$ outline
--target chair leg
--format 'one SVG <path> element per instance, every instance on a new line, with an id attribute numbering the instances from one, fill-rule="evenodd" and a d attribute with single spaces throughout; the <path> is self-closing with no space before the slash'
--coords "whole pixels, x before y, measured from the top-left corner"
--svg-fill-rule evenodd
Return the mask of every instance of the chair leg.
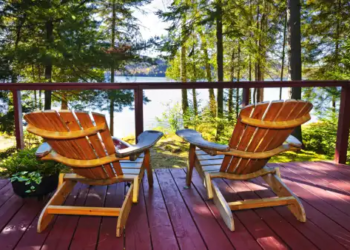
<path id="1" fill-rule="evenodd" d="M 139 177 L 135 177 L 133 183 L 133 194 L 132 201 L 133 203 L 137 203 L 138 202 L 139 190 L 140 181 L 139 180 L 140 178 Z"/>
<path id="2" fill-rule="evenodd" d="M 147 150 L 146 149 L 143 163 L 145 168 L 147 171 L 147 175 L 148 179 L 149 187 L 153 187 L 153 177 L 152 168 L 150 162 L 150 152 L 151 151 Z"/>
<path id="3" fill-rule="evenodd" d="M 49 214 L 47 210 L 50 205 L 59 205 L 63 204 L 63 203 L 74 187 L 77 181 L 65 180 L 63 182 L 58 188 L 55 193 L 42 211 L 39 218 L 37 226 L 37 232 L 40 233 L 44 231 L 50 223 L 54 217 L 54 214 Z"/>
<path id="4" fill-rule="evenodd" d="M 278 170 L 277 174 L 269 174 L 261 177 L 267 182 L 267 183 L 275 193 L 276 195 L 280 197 L 284 197 L 293 196 L 294 200 L 287 206 L 288 208 L 298 220 L 302 222 L 306 222 L 306 216 L 304 208 L 299 198 L 286 186 L 278 175 L 279 171 Z"/>
<path id="5" fill-rule="evenodd" d="M 212 199 L 213 199 L 213 189 L 211 177 L 210 178 L 210 173 L 205 173 L 205 179 L 204 177 L 205 186 L 207 190 L 207 195 L 209 200 Z"/>
<path id="6" fill-rule="evenodd" d="M 190 143 L 189 156 L 189 160 L 187 173 L 186 178 L 186 183 L 187 187 L 190 187 L 191 183 L 193 170 L 195 163 L 195 149 L 196 149 L 195 145 L 191 144 Z"/>
<path id="7" fill-rule="evenodd" d="M 132 183 L 125 198 L 123 204 L 117 221 L 116 236 L 119 237 L 120 237 L 126 224 L 132 205 L 132 194 L 134 186 Z"/>
<path id="8" fill-rule="evenodd" d="M 223 196 L 220 191 L 215 182 L 212 182 L 213 192 L 213 199 L 214 203 L 219 210 L 220 213 L 225 223 L 231 232 L 235 230 L 233 217 L 232 212 L 228 204 Z"/>

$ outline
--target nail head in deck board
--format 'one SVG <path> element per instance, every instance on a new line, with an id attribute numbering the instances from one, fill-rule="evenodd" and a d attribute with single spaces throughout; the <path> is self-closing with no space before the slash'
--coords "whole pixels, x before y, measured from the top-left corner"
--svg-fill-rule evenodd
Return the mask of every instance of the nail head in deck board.
<path id="1" fill-rule="evenodd" d="M 326 250 L 333 249 L 345 249 L 344 247 L 319 227 L 315 225 L 312 221 L 308 219 L 305 223 L 301 223 L 295 219 L 295 218 L 290 212 L 287 207 L 274 207 L 275 210 L 286 220 L 308 239 L 315 244 L 318 248 Z M 262 178 L 257 178 L 251 181 L 255 184 L 254 188 L 257 195 L 263 198 L 271 197 L 274 193 L 269 189 L 263 186 L 264 182 Z"/>
<path id="2" fill-rule="evenodd" d="M 173 249 L 179 249 L 179 248 L 173 227 L 171 222 L 169 216 L 161 190 L 157 179 L 155 173 L 153 173 L 153 178 L 154 182 L 152 188 L 149 187 L 148 182 L 147 175 L 144 176 L 143 185 L 143 194 L 147 211 L 148 220 L 149 222 L 152 245 L 154 250 Z"/>
<path id="3" fill-rule="evenodd" d="M 80 218 L 71 243 L 70 248 L 73 249 L 83 248 L 84 249 L 95 249 L 97 243 L 98 233 L 101 221 L 101 217 L 81 216 Z M 103 207 L 107 189 L 106 186 L 90 186 L 88 196 L 87 194 L 87 199 L 85 203 L 86 206 L 99 207 Z"/>
<path id="4" fill-rule="evenodd" d="M 243 225 L 234 213 L 233 214 L 234 221 L 235 225 L 235 231 L 233 232 L 228 229 L 223 220 L 217 208 L 212 201 L 206 199 L 207 195 L 207 192 L 199 175 L 197 171 L 194 171 L 192 181 L 201 196 L 209 207 L 213 214 L 213 215 L 220 225 L 221 228 L 226 235 L 237 250 L 242 250 L 251 249 L 249 250 L 261 249 L 261 248 L 253 237 L 249 232 Z"/>
<path id="5" fill-rule="evenodd" d="M 262 248 L 266 249 L 270 248 L 283 249 L 289 249 L 283 242 L 266 224 L 252 209 L 248 210 L 236 211 L 234 213 L 240 220 L 243 224 L 249 231 L 257 241 Z M 223 195 L 228 202 L 230 198 L 231 199 L 240 200 L 240 199 L 235 190 L 234 190 L 226 183 L 221 179 L 217 179 L 215 180 L 219 187 Z"/>
<path id="6" fill-rule="evenodd" d="M 156 170 L 156 174 L 159 182 L 169 214 L 173 227 L 181 249 L 192 249 L 190 250 L 199 249 L 207 249 L 200 234 L 180 194 L 177 189 L 175 184 L 169 172 Z"/>
<path id="7" fill-rule="evenodd" d="M 102 220 L 99 232 L 98 243 L 97 249 L 102 250 L 120 250 L 124 249 L 124 238 L 115 236 L 116 225 L 117 217 L 103 217 Z M 125 194 L 125 183 L 116 183 L 108 186 L 106 196 L 105 207 L 122 207 L 123 201 Z"/>
<path id="8" fill-rule="evenodd" d="M 199 195 L 195 188 L 186 189 L 182 188 L 186 185 L 185 180 L 186 176 L 184 171 L 181 169 L 172 169 L 170 171 L 177 186 L 188 208 L 197 225 L 200 232 L 209 250 L 210 249 L 234 249 L 230 242 L 221 229 L 218 223 L 212 215 L 211 212 L 207 206 L 204 201 Z"/>

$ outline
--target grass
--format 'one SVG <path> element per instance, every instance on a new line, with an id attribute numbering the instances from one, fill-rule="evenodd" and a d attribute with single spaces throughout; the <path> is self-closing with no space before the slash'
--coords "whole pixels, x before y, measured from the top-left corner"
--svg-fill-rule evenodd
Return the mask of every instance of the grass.
<path id="1" fill-rule="evenodd" d="M 165 135 L 151 150 L 151 163 L 153 168 L 182 168 L 187 167 L 188 158 L 188 154 L 189 144 L 185 142 L 179 137 L 175 134 L 169 134 Z M 328 156 L 305 150 L 301 150 L 300 152 L 286 152 L 279 155 L 271 158 L 269 162 L 274 163 L 297 162 L 316 161 L 331 160 L 332 158 Z M 129 136 L 122 139 L 130 143 L 134 143 L 134 136 Z"/>

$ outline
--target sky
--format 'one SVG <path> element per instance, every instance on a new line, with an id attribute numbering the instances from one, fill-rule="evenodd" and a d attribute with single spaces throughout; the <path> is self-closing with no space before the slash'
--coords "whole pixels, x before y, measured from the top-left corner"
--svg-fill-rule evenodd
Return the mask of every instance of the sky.
<path id="1" fill-rule="evenodd" d="M 148 39 L 155 36 L 161 36 L 166 34 L 166 28 L 170 25 L 166 23 L 159 19 L 155 12 L 159 10 L 165 11 L 167 6 L 169 5 L 171 1 L 169 0 L 152 0 L 151 3 L 144 6 L 140 8 L 141 10 L 142 11 L 136 10 L 138 11 L 135 11 L 134 15 L 139 21 L 141 34 L 142 34 L 143 39 L 147 40 Z"/>

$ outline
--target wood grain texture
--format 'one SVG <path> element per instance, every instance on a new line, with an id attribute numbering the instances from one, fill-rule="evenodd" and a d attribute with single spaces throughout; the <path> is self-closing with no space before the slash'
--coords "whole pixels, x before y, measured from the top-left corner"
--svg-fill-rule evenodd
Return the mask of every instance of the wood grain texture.
<path id="1" fill-rule="evenodd" d="M 45 203 L 30 199 L 25 201 L 13 195 L 9 194 L 0 207 L 0 235 L 1 249 L 41 249 L 45 250 L 56 249 L 141 249 L 178 249 L 181 247 L 190 249 L 193 245 L 192 241 L 185 246 L 183 238 L 188 238 L 186 229 L 189 221 L 193 224 L 204 244 L 204 249 L 237 249 L 241 250 L 252 249 L 350 249 L 350 230 L 347 225 L 349 216 L 346 212 L 347 197 L 350 187 L 350 170 L 345 165 L 336 165 L 331 162 L 311 162 L 280 164 L 282 178 L 293 192 L 301 197 L 307 216 L 307 222 L 301 224 L 285 206 L 232 212 L 236 230 L 232 233 L 224 223 L 218 209 L 211 200 L 207 200 L 205 188 L 197 171 L 193 172 L 191 189 L 183 189 L 186 184 L 186 169 L 164 169 L 156 171 L 166 171 L 162 176 L 161 188 L 158 183 L 158 178 L 154 178 L 154 188 L 149 188 L 146 174 L 140 190 L 140 198 L 138 203 L 132 207 L 123 237 L 115 238 L 116 217 L 70 216 L 59 215 L 42 234 L 37 234 L 35 228 L 40 210 Z M 105 187 L 91 187 L 78 183 L 65 201 L 65 206 L 121 207 L 126 190 L 125 183 L 118 183 Z M 265 181 L 261 178 L 256 178 L 249 182 L 224 180 L 219 178 L 214 180 L 225 199 L 229 202 L 262 198 L 273 198 L 274 194 Z M 180 216 L 186 213 L 183 223 L 178 223 L 175 228 L 173 213 L 169 206 L 180 207 L 181 211 Z M 5 185 L 0 190 L 4 190 L 4 194 L 12 190 Z M 278 164 L 268 164 L 272 169 Z M 179 197 L 179 199 L 169 199 L 169 197 Z"/>

